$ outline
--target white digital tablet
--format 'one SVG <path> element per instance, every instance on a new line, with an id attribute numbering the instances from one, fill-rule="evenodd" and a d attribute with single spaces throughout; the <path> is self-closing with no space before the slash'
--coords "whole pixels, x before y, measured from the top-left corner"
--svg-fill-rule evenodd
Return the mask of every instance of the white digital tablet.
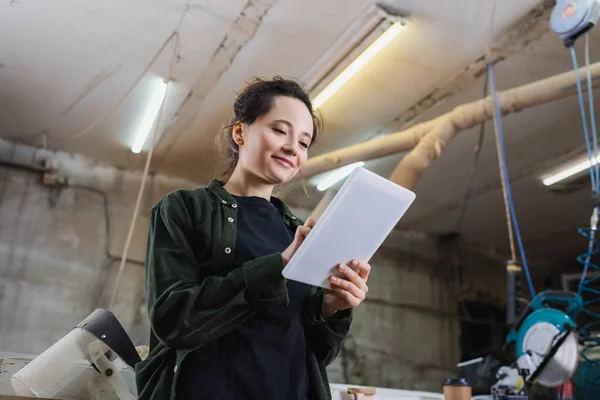
<path id="1" fill-rule="evenodd" d="M 329 279 L 331 275 L 341 275 L 335 268 L 340 263 L 348 263 L 354 259 L 369 261 L 415 199 L 414 193 L 364 168 L 357 168 L 351 174 L 326 209 L 312 230 L 298 249 L 282 272 L 283 276 L 287 279 L 325 288 L 330 288 Z"/>

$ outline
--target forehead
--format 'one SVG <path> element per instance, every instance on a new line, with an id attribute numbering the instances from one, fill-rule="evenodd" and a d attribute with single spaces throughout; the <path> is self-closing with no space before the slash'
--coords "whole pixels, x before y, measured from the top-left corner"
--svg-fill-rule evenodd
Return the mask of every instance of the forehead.
<path id="1" fill-rule="evenodd" d="M 293 126 L 296 131 L 307 132 L 312 135 L 313 129 L 313 119 L 306 105 L 300 100 L 293 98 L 281 96 L 278 96 L 273 99 L 273 108 L 262 118 L 269 120 L 277 120 L 279 119 L 289 121 Z"/>

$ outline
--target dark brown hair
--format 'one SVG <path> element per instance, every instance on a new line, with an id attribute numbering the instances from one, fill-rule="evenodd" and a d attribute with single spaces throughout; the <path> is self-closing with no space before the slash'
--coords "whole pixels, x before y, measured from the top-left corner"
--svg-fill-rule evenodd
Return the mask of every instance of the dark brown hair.
<path id="1" fill-rule="evenodd" d="M 226 162 L 223 175 L 228 178 L 237 165 L 239 157 L 239 145 L 233 141 L 232 132 L 234 125 L 240 122 L 249 125 L 253 123 L 259 118 L 271 111 L 274 103 L 274 97 L 283 96 L 298 99 L 306 105 L 313 119 L 313 136 L 311 146 L 322 131 L 322 119 L 313 109 L 309 96 L 303 88 L 295 81 L 276 76 L 271 80 L 265 80 L 257 78 L 250 82 L 238 96 L 234 104 L 234 116 L 228 125 L 222 129 L 217 139 L 221 151 Z"/>

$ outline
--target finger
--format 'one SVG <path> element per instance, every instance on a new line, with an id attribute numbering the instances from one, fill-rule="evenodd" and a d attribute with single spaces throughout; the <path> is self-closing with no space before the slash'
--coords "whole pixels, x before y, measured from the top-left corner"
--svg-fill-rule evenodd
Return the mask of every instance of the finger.
<path id="1" fill-rule="evenodd" d="M 366 291 L 366 285 L 365 280 L 361 278 L 357 272 L 347 266 L 341 263 L 338 267 L 338 271 L 339 271 L 343 274 L 355 285 L 361 289 Z"/>
<path id="2" fill-rule="evenodd" d="M 361 302 L 362 301 L 353 295 L 353 294 L 346 290 L 340 287 L 334 286 L 332 286 L 332 290 L 341 298 L 343 299 L 347 306 L 347 307 L 352 308 L 357 307 Z"/>
<path id="3" fill-rule="evenodd" d="M 305 221 L 305 222 L 303 226 L 311 228 L 316 224 L 316 219 L 311 217 Z"/>
<path id="4" fill-rule="evenodd" d="M 347 280 L 345 280 L 335 276 L 332 276 L 330 279 L 332 290 L 336 287 L 344 290 L 349 292 L 355 297 L 361 300 L 365 298 L 365 291 L 363 290 L 352 282 Z"/>
<path id="5" fill-rule="evenodd" d="M 371 270 L 371 267 L 369 263 L 364 261 L 357 260 L 353 260 L 350 264 L 353 269 L 358 272 L 359 276 L 364 280 L 366 281 L 367 280 Z"/>
<path id="6" fill-rule="evenodd" d="M 311 227 L 301 226 L 297 228 L 297 233 L 300 237 L 305 238 L 311 230 Z"/>

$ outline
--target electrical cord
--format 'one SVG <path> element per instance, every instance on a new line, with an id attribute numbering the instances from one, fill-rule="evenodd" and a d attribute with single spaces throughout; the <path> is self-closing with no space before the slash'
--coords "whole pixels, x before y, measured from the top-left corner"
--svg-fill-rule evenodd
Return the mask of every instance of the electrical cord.
<path id="1" fill-rule="evenodd" d="M 481 150 L 483 146 L 485 134 L 485 127 L 486 123 L 482 122 L 480 125 L 479 135 L 477 143 L 475 147 L 469 175 L 467 182 L 461 209 L 455 227 L 455 232 L 460 232 L 465 218 L 472 191 L 473 183 L 477 165 L 480 157 Z M 489 74 L 486 68 L 486 71 L 484 81 L 483 98 L 486 99 L 488 92 L 488 82 Z"/>
<path id="2" fill-rule="evenodd" d="M 499 164 L 499 168 L 503 198 L 507 227 L 511 260 L 516 260 L 516 254 L 512 222 L 507 196 L 506 183 L 506 177 L 504 173 L 504 170 L 501 166 L 501 158 L 500 145 L 498 139 L 498 130 L 496 124 L 496 118 L 498 118 L 498 114 L 494 114 L 494 124 L 493 122 L 496 143 L 497 157 Z M 486 72 L 489 75 L 490 70 L 489 65 L 492 59 L 492 46 L 494 21 L 496 6 L 496 0 L 492 0 L 492 8 L 490 20 L 490 27 L 488 37 L 488 41 L 486 49 L 486 54 L 488 61 Z"/>
<path id="3" fill-rule="evenodd" d="M 587 363 L 583 373 L 583 379 L 587 382 L 594 385 L 600 384 L 599 378 L 589 377 L 589 372 L 594 369 L 600 368 L 600 362 L 589 356 L 600 346 L 600 339 L 591 336 L 588 330 L 592 327 L 600 324 L 600 314 L 590 309 L 591 305 L 600 301 L 600 291 L 588 286 L 600 279 L 600 275 L 587 279 L 588 272 L 590 268 L 600 272 L 600 266 L 591 261 L 592 256 L 597 255 L 600 251 L 599 244 L 595 237 L 598 226 L 600 199 L 600 167 L 597 162 L 598 152 L 598 143 L 594 109 L 594 102 L 590 69 L 589 40 L 589 34 L 585 34 L 585 54 L 586 72 L 591 133 L 589 132 L 581 80 L 578 71 L 579 67 L 573 40 L 568 46 L 573 64 L 574 71 L 576 75 L 576 84 L 580 111 L 587 153 L 590 164 L 589 170 L 591 185 L 591 193 L 594 204 L 589 227 L 579 229 L 578 233 L 588 240 L 587 252 L 578 256 L 576 260 L 584 266 L 578 290 L 578 294 L 582 297 L 583 306 L 582 311 L 594 320 L 579 329 L 580 336 L 586 343 L 581 350 L 581 356 Z M 583 299 L 583 293 L 593 296 L 588 300 Z"/>
<path id="4" fill-rule="evenodd" d="M 41 133 L 42 137 L 49 137 L 55 140 L 62 141 L 70 141 L 79 139 L 89 134 L 93 129 L 95 127 L 106 118 L 113 114 L 117 109 L 129 96 L 138 85 L 143 78 L 151 69 L 167 47 L 174 39 L 175 43 L 175 48 L 177 52 L 180 40 L 180 30 L 185 18 L 189 11 L 190 7 L 189 3 L 187 3 L 177 24 L 174 30 L 171 34 L 165 41 L 141 73 L 127 89 L 123 95 L 111 106 L 106 109 L 103 113 L 82 130 L 72 136 L 64 137 L 52 135 L 50 133 L 46 132 Z M 84 99 L 93 91 L 90 91 L 83 97 L 79 101 Z"/>
<path id="5" fill-rule="evenodd" d="M 530 273 L 516 213 L 509 180 L 504 146 L 503 127 L 501 118 L 500 105 L 498 97 L 492 63 L 488 60 L 488 65 L 490 80 L 495 106 L 494 118 L 495 122 L 494 126 L 501 173 L 501 177 L 504 183 L 503 190 L 506 204 L 508 205 L 509 213 L 507 220 L 512 222 L 513 227 L 521 258 L 528 285 L 532 299 L 536 296 Z"/>
<path id="6" fill-rule="evenodd" d="M 110 253 L 111 228 L 110 219 L 110 207 L 109 203 L 108 194 L 104 191 L 100 189 L 86 185 L 78 184 L 69 184 L 65 187 L 86 191 L 97 194 L 102 198 L 103 206 L 103 213 L 105 228 L 105 234 L 106 238 L 104 247 L 105 257 L 110 258 L 112 257 Z"/>
<path id="7" fill-rule="evenodd" d="M 589 34 L 585 34 L 585 53 L 586 73 L 588 96 L 588 101 L 590 113 L 590 118 L 592 130 L 593 148 L 593 154 L 596 158 L 598 155 L 598 146 L 597 131 L 595 117 L 593 92 L 591 75 L 590 60 L 590 47 Z M 596 185 L 594 196 L 598 195 L 600 191 L 600 165 L 598 165 L 597 160 L 590 160 L 596 175 Z"/>
<path id="8" fill-rule="evenodd" d="M 521 259 L 532 299 L 535 297 L 535 292 L 528 266 L 525 252 L 516 214 L 509 181 L 504 145 L 503 128 L 501 116 L 500 102 L 497 93 L 492 60 L 492 46 L 494 21 L 496 6 L 496 0 L 493 0 L 490 21 L 490 26 L 486 51 L 486 55 L 488 60 L 487 67 L 494 104 L 494 128 L 496 143 L 498 160 L 506 215 L 507 226 L 512 259 L 516 261 L 516 254 L 514 240 L 516 235 L 516 240 L 518 245 Z"/>
<path id="9" fill-rule="evenodd" d="M 174 31 L 165 42 L 155 57 L 156 59 L 172 39 L 176 40 L 175 41 L 169 65 L 169 70 L 166 80 L 167 84 L 167 88 L 159 109 L 150 139 L 151 139 L 148 153 L 146 158 L 139 190 L 134 208 L 122 254 L 113 292 L 108 306 L 109 310 L 113 308 L 115 303 L 123 273 L 127 262 L 127 257 L 132 240 L 148 176 L 150 167 L 158 137 L 158 131 L 162 118 L 165 101 L 167 97 L 170 86 L 169 84 L 172 80 L 174 70 L 180 45 L 180 29 L 191 5 L 187 3 L 180 19 Z"/>
<path id="10" fill-rule="evenodd" d="M 584 101 L 582 85 L 578 72 L 578 63 L 576 53 L 574 47 L 570 46 L 569 48 L 576 76 L 576 84 L 580 109 L 580 111 L 588 156 L 591 166 L 589 170 L 593 195 L 597 194 L 599 185 L 598 179 L 599 177 L 597 164 L 593 168 L 595 158 L 590 140 L 590 134 L 588 129 L 587 118 Z M 596 142 L 595 133 L 594 134 L 594 142 Z M 590 81 L 588 85 L 592 85 Z M 595 122 L 594 125 L 594 131 L 595 129 Z M 597 143 L 596 145 L 596 151 L 597 149 Z"/>
<path id="11" fill-rule="evenodd" d="M 163 44 L 146 67 L 120 98 L 113 105 L 108 108 L 97 118 L 85 128 L 73 136 L 65 137 L 55 136 L 48 134 L 52 139 L 63 141 L 70 141 L 80 139 L 92 132 L 93 128 L 95 127 L 106 118 L 114 113 L 117 109 L 129 96 L 138 85 L 139 83 L 148 72 L 172 40 L 179 41 L 179 31 L 174 31 Z"/>
<path id="12" fill-rule="evenodd" d="M 168 74 L 166 79 L 167 85 L 167 91 L 161 103 L 154 126 L 151 137 L 151 141 L 143 172 L 140 186 L 128 232 L 126 239 L 114 288 L 109 305 L 109 310 L 113 308 L 115 302 L 123 272 L 127 262 L 127 256 L 132 240 L 145 188 L 154 151 L 156 144 L 164 107 L 165 100 L 167 97 L 170 86 L 168 82 L 171 82 L 179 47 L 179 34 L 176 30 L 173 34 L 176 39 L 170 62 Z"/>

